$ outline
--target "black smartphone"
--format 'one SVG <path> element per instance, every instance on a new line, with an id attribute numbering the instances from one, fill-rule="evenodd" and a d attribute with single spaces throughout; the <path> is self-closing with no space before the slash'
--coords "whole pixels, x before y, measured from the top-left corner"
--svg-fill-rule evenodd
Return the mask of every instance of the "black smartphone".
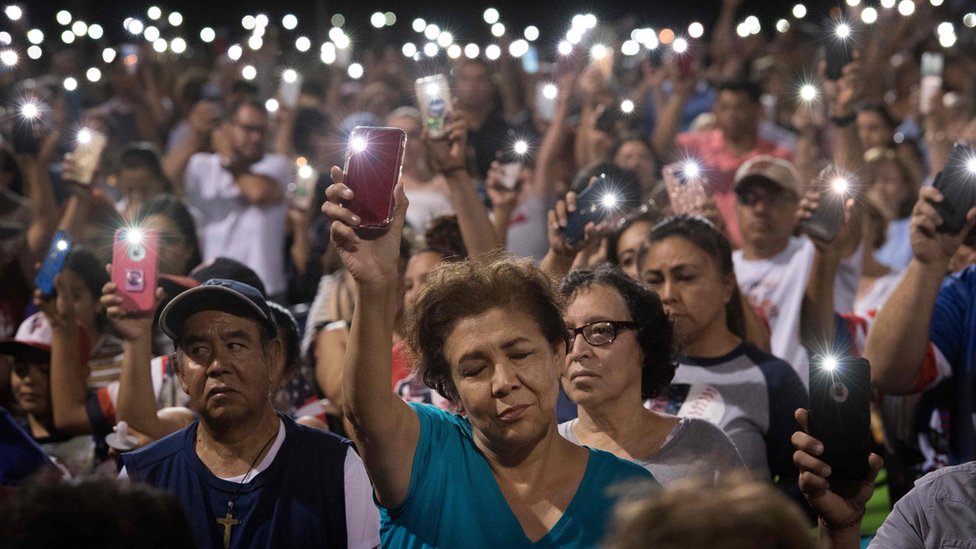
<path id="1" fill-rule="evenodd" d="M 567 225 L 560 230 L 569 245 L 573 245 L 583 240 L 585 228 L 588 223 L 599 223 L 612 214 L 620 210 L 620 206 L 624 200 L 620 192 L 604 173 L 597 180 L 581 193 L 577 197 L 575 210 L 567 215 Z"/>
<path id="2" fill-rule="evenodd" d="M 15 154 L 36 155 L 40 150 L 41 137 L 44 133 L 43 116 L 39 106 L 34 102 L 24 104 L 18 108 L 18 112 L 12 128 L 12 143 Z"/>
<path id="3" fill-rule="evenodd" d="M 809 235 L 822 241 L 831 242 L 835 239 L 840 228 L 843 223 L 845 203 L 848 197 L 849 178 L 835 169 L 827 168 L 821 172 L 817 182 L 821 187 L 818 207 L 814 211 L 810 218 L 801 222 L 802 229 Z"/>
<path id="4" fill-rule="evenodd" d="M 958 142 L 954 147 L 947 161 L 945 168 L 936 176 L 933 186 L 939 190 L 944 197 L 941 203 L 932 203 L 944 222 L 936 228 L 940 232 L 955 234 L 959 233 L 965 225 L 967 212 L 976 205 L 976 150 Z"/>
<path id="5" fill-rule="evenodd" d="M 816 356 L 811 360 L 809 376 L 810 397 L 808 423 L 809 433 L 823 444 L 824 451 L 820 458 L 832 468 L 831 478 L 858 480 L 866 478 L 868 473 L 868 458 L 871 448 L 870 415 L 871 388 L 870 383 L 870 365 L 866 359 L 858 357 L 837 357 Z"/>
<path id="6" fill-rule="evenodd" d="M 395 205 L 393 191 L 400 177 L 406 141 L 406 135 L 402 129 L 388 127 L 366 127 L 358 126 L 351 132 L 344 170 L 344 182 L 356 196 L 345 205 L 361 219 L 357 232 L 364 238 L 376 237 L 385 232 L 392 220 Z"/>
<path id="7" fill-rule="evenodd" d="M 853 42 L 850 38 L 836 39 L 832 37 L 828 41 L 824 48 L 824 53 L 826 64 L 825 76 L 827 80 L 839 80 L 842 76 L 843 67 L 850 63 L 853 59 Z"/>
<path id="8" fill-rule="evenodd" d="M 72 243 L 70 239 L 64 231 L 58 231 L 54 236 L 50 246 L 42 264 L 41 268 L 35 277 L 35 287 L 39 289 L 44 296 L 50 296 L 54 294 L 55 288 L 54 278 L 58 274 L 63 271 L 66 260 L 72 248 Z"/>

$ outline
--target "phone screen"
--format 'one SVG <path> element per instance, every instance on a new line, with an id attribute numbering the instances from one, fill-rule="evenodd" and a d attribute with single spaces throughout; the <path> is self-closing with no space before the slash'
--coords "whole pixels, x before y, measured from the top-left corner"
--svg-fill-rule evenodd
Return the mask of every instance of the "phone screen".
<path id="1" fill-rule="evenodd" d="M 55 290 L 54 281 L 54 277 L 63 270 L 66 260 L 72 248 L 72 243 L 64 231 L 58 231 L 53 238 L 40 270 L 35 278 L 35 286 L 40 290 L 43 295 L 48 296 L 53 295 Z"/>
<path id="2" fill-rule="evenodd" d="M 344 171 L 344 182 L 356 195 L 345 206 L 359 216 L 361 220 L 359 228 L 366 231 L 377 230 L 384 231 L 391 221 L 394 209 L 393 190 L 400 177 L 406 136 L 400 128 L 376 127 L 355 127 L 351 133 Z"/>
<path id="3" fill-rule="evenodd" d="M 948 159 L 945 168 L 937 175 L 933 184 L 943 195 L 943 201 L 933 204 L 943 219 L 943 223 L 937 227 L 937 231 L 953 234 L 959 233 L 965 225 L 967 211 L 976 205 L 976 150 L 961 144 L 956 144 Z"/>
<path id="4" fill-rule="evenodd" d="M 824 452 L 820 458 L 832 468 L 831 478 L 857 480 L 865 478 L 868 472 L 868 458 L 871 447 L 870 418 L 870 364 L 863 358 L 848 357 L 834 358 L 818 356 L 811 361 L 809 379 L 810 385 L 809 434 L 823 443 Z"/>

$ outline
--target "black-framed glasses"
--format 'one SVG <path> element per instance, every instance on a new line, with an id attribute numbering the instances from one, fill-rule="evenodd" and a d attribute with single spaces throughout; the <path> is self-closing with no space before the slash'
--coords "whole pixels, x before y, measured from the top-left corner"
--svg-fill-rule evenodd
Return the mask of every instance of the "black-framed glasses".
<path id="1" fill-rule="evenodd" d="M 577 335 L 582 334 L 587 343 L 593 346 L 599 346 L 606 345 L 614 341 L 621 330 L 628 329 L 637 329 L 641 324 L 631 321 L 622 321 L 602 320 L 588 323 L 582 326 L 570 329 L 568 333 L 568 348 L 572 349 Z"/>

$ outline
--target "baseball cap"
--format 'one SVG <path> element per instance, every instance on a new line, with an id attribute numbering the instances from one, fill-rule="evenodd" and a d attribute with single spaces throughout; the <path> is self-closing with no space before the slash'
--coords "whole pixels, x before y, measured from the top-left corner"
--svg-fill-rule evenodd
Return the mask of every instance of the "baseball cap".
<path id="1" fill-rule="evenodd" d="M 159 324 L 163 332 L 175 342 L 179 341 L 185 321 L 192 315 L 202 311 L 215 310 L 252 318 L 273 332 L 278 330 L 268 304 L 261 292 L 253 286 L 233 280 L 218 278 L 213 278 L 196 287 L 182 292 L 167 304 L 160 315 Z"/>
<path id="2" fill-rule="evenodd" d="M 259 276 L 250 268 L 241 262 L 225 257 L 218 257 L 214 260 L 199 265 L 192 270 L 189 277 L 195 280 L 199 283 L 187 287 L 192 287 L 211 279 L 225 279 L 237 281 L 253 287 L 259 291 L 262 295 L 266 295 L 265 287 Z"/>
<path id="3" fill-rule="evenodd" d="M 762 180 L 771 182 L 784 190 L 791 192 L 796 197 L 800 196 L 799 176 L 793 164 L 783 159 L 768 155 L 759 155 L 742 164 L 736 172 L 734 179 L 734 188 L 737 193 L 747 183 Z"/>
<path id="4" fill-rule="evenodd" d="M 41 360 L 48 360 L 52 344 L 53 333 L 51 325 L 46 316 L 41 312 L 37 312 L 24 320 L 20 325 L 14 337 L 0 341 L 0 355 L 7 355 L 19 357 L 29 356 Z M 84 329 L 79 325 L 78 329 L 79 337 L 79 354 L 83 362 L 87 361 L 90 348 L 88 337 Z"/>

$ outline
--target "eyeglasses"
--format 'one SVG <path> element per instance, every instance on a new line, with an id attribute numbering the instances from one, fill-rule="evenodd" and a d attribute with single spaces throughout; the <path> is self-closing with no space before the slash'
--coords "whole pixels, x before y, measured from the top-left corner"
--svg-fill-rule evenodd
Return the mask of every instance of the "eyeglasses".
<path id="1" fill-rule="evenodd" d="M 572 349 L 577 335 L 582 334 L 587 343 L 593 346 L 601 346 L 606 345 L 614 341 L 620 331 L 626 329 L 636 329 L 640 326 L 637 322 L 629 321 L 595 321 L 576 328 L 571 328 L 568 333 L 569 341 L 568 348 Z"/>

